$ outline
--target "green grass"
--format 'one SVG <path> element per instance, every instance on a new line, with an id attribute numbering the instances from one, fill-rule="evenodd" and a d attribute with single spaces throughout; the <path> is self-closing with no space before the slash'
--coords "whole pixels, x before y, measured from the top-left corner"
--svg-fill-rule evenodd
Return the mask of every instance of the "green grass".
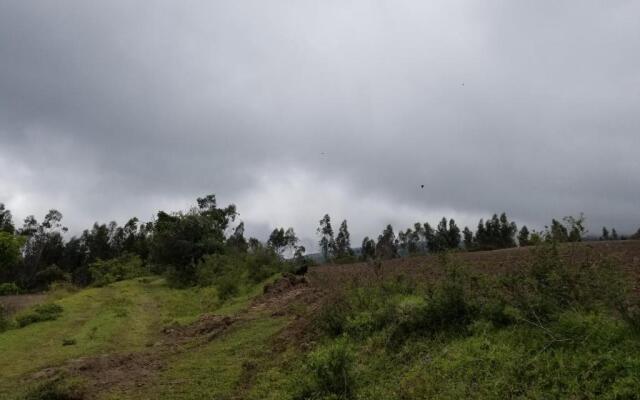
<path id="1" fill-rule="evenodd" d="M 67 360 L 87 356 L 117 352 L 139 351 L 155 341 L 160 334 L 161 328 L 172 323 L 187 324 L 207 312 L 233 313 L 245 307 L 252 296 L 260 291 L 262 287 L 246 288 L 242 296 L 224 303 L 219 302 L 214 288 L 170 289 L 161 278 L 152 278 L 123 281 L 100 288 L 92 288 L 73 293 L 59 291 L 51 295 L 55 303 L 63 306 L 63 311 L 57 320 L 40 322 L 18 329 L 12 329 L 0 334 L 0 398 L 7 398 L 13 394 L 21 394 L 24 384 L 20 381 L 30 374 L 48 367 L 59 365 Z M 75 344 L 63 346 L 63 341 L 75 340 Z M 22 313 L 29 313 L 33 310 L 26 310 Z"/>
<path id="2" fill-rule="evenodd" d="M 289 322 L 283 318 L 270 318 L 266 317 L 239 322 L 219 338 L 204 345 L 193 348 L 168 360 L 169 368 L 157 376 L 157 382 L 153 382 L 142 390 L 127 394 L 114 393 L 104 397 L 108 399 L 147 399 L 151 398 L 174 399 L 231 399 L 244 393 L 245 385 L 251 385 L 253 374 L 272 358 L 270 339 Z"/>

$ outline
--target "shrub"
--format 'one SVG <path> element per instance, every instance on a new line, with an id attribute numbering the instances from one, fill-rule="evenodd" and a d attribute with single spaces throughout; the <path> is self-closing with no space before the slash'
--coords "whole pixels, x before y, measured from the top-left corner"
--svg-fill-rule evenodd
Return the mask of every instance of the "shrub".
<path id="1" fill-rule="evenodd" d="M 601 258 L 594 260 L 586 259 L 580 262 L 573 263 L 560 255 L 554 243 L 538 246 L 534 251 L 534 257 L 529 267 L 515 272 L 501 280 L 504 296 L 503 301 L 512 305 L 520 312 L 522 318 L 534 320 L 553 320 L 563 311 L 569 309 L 579 309 L 587 311 L 596 311 L 605 308 L 611 309 L 623 303 L 629 292 L 628 286 L 619 268 L 608 259 Z"/>
<path id="2" fill-rule="evenodd" d="M 348 318 L 352 312 L 351 307 L 345 296 L 338 296 L 325 304 L 321 309 L 315 321 L 316 327 L 322 332 L 331 336 L 338 336 L 345 332 Z"/>
<path id="3" fill-rule="evenodd" d="M 250 253 L 245 256 L 246 266 L 249 278 L 255 283 L 261 282 L 277 273 L 286 271 L 288 267 L 273 251 L 267 248 L 259 248 Z M 299 263 L 304 263 L 304 260 L 296 261 L 294 259 L 294 264 Z M 295 265 L 291 265 L 293 271 L 296 269 Z"/>
<path id="4" fill-rule="evenodd" d="M 354 390 L 353 355 L 351 351 L 344 340 L 339 340 L 310 354 L 304 369 L 305 379 L 298 391 L 297 399 L 350 399 L 354 397 Z"/>
<path id="5" fill-rule="evenodd" d="M 131 254 L 126 254 L 120 257 L 106 261 L 100 260 L 93 263 L 89 266 L 89 272 L 90 278 L 94 286 L 104 286 L 111 283 L 123 280 L 135 278 L 147 274 L 148 272 L 139 256 Z"/>
<path id="6" fill-rule="evenodd" d="M 42 288 L 48 288 L 52 283 L 57 282 L 67 282 L 71 280 L 71 276 L 56 265 L 51 265 L 36 274 L 34 279 L 37 287 Z"/>
<path id="7" fill-rule="evenodd" d="M 63 307 L 57 304 L 52 303 L 36 306 L 33 311 L 25 314 L 19 315 L 16 319 L 19 327 L 24 327 L 33 323 L 45 321 L 55 320 L 61 315 L 63 311 Z"/>
<path id="8" fill-rule="evenodd" d="M 15 283 L 11 282 L 12 283 L 1 283 L 0 286 L 0 296 L 9 295 L 15 295 L 20 294 L 20 289 Z"/>
<path id="9" fill-rule="evenodd" d="M 56 378 L 40 384 L 29 391 L 24 398 L 26 400 L 81 400 L 85 398 L 79 388 L 59 378 Z"/>
<path id="10" fill-rule="evenodd" d="M 235 296 L 239 293 L 239 286 L 238 279 L 232 274 L 228 274 L 219 278 L 215 285 L 217 290 L 219 299 L 225 301 Z"/>

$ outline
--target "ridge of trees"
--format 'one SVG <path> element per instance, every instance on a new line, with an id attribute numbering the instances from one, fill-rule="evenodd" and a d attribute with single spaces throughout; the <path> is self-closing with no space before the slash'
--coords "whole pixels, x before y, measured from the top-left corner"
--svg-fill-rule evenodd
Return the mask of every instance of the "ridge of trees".
<path id="1" fill-rule="evenodd" d="M 0 203 L 0 283 L 14 283 L 26 291 L 46 288 L 50 283 L 61 280 L 84 286 L 147 272 L 164 274 L 176 285 L 192 285 L 224 275 L 231 282 L 241 270 L 245 280 L 284 270 L 303 272 L 311 263 L 293 228 L 275 227 L 264 244 L 256 238 L 245 238 L 245 227 L 242 221 L 235 222 L 239 215 L 234 204 L 218 207 L 215 194 L 196 199 L 196 205 L 186 211 L 158 212 L 153 221 L 143 223 L 134 217 L 121 226 L 114 222 L 106 224 L 97 222 L 80 234 L 65 240 L 67 229 L 62 222 L 63 216 L 58 210 L 50 210 L 41 222 L 32 215 L 25 218 L 21 228 L 15 225 L 10 210 Z M 341 264 L 359 260 L 390 259 L 403 256 L 450 251 L 480 251 L 534 245 L 544 241 L 573 242 L 584 240 L 586 232 L 583 215 L 555 220 L 541 232 L 531 231 L 525 226 L 518 230 L 517 225 L 503 213 L 479 221 L 475 233 L 468 227 L 460 228 L 454 219 L 443 217 L 435 227 L 427 222 L 416 222 L 410 227 L 396 233 L 389 223 L 377 237 L 364 237 L 358 250 L 353 248 L 347 220 L 342 221 L 335 236 L 330 215 L 326 214 L 321 218 L 317 230 L 319 248 L 324 261 Z M 602 231 L 601 240 L 626 239 L 605 227 Z M 640 239 L 640 229 L 629 238 Z M 135 271 L 129 271 L 127 265 L 135 265 Z"/>

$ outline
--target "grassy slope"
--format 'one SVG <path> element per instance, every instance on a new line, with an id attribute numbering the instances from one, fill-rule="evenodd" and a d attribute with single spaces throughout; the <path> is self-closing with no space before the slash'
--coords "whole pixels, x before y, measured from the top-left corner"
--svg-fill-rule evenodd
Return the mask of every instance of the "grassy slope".
<path id="1" fill-rule="evenodd" d="M 5 398 L 22 393 L 24 386 L 23 379 L 30 374 L 48 367 L 59 365 L 67 360 L 87 356 L 117 352 L 139 351 L 156 340 L 162 327 L 175 322 L 186 324 L 195 320 L 200 315 L 206 312 L 215 312 L 221 314 L 232 314 L 245 307 L 250 297 L 259 293 L 260 287 L 253 288 L 244 295 L 222 305 L 218 303 L 214 288 L 178 290 L 168 288 L 162 279 L 152 278 L 149 280 L 133 280 L 121 282 L 102 288 L 91 288 L 73 294 L 55 293 L 50 297 L 65 308 L 62 316 L 57 320 L 38 323 L 19 329 L 13 329 L 0 334 L 0 398 Z M 76 339 L 76 345 L 62 346 L 63 339 Z"/>
<path id="2" fill-rule="evenodd" d="M 520 324 L 499 329 L 480 323 L 473 327 L 470 334 L 460 335 L 450 332 L 444 335 L 413 338 L 397 349 L 387 349 L 385 331 L 362 339 L 354 337 L 323 337 L 310 348 L 318 353 L 340 342 L 346 343 L 354 357 L 354 399 L 474 398 L 481 399 L 526 398 L 595 398 L 640 399 L 640 335 L 618 320 L 607 315 L 568 311 L 556 322 L 546 327 L 557 336 L 553 339 L 539 327 Z M 260 293 L 260 286 L 227 303 L 219 304 L 213 289 L 174 290 L 167 287 L 161 279 L 147 283 L 133 280 L 98 289 L 88 289 L 56 300 L 66 309 L 58 321 L 45 322 L 0 334 L 0 398 L 22 393 L 22 378 L 33 372 L 77 357 L 120 351 L 136 351 L 155 341 L 162 327 L 176 321 L 185 325 L 203 313 L 237 314 L 246 307 L 251 297 Z M 150 384 L 127 393 L 103 393 L 104 399 L 141 399 L 156 398 L 179 399 L 293 399 L 300 384 L 305 378 L 308 354 L 296 348 L 274 350 L 271 339 L 288 325 L 288 318 L 276 318 L 265 312 L 239 322 L 220 337 L 206 344 L 170 356 L 167 369 L 159 372 Z M 75 338 L 76 346 L 62 346 L 63 338 Z"/>

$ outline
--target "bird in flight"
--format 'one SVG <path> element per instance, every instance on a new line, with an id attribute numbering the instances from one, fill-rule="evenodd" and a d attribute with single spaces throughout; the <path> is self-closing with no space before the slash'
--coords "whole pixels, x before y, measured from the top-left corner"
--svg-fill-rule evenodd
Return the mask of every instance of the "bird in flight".
<path id="1" fill-rule="evenodd" d="M 421 184 L 421 188 L 424 189 L 424 184 Z"/>

